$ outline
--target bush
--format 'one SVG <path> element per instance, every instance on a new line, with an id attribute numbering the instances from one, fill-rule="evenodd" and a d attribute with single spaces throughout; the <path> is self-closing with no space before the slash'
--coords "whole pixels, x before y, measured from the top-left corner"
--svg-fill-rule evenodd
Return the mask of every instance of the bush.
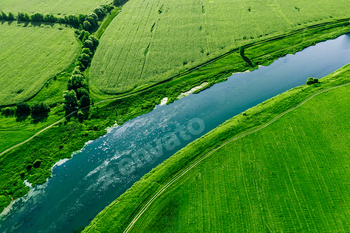
<path id="1" fill-rule="evenodd" d="M 318 78 L 314 78 L 310 77 L 308 78 L 306 83 L 308 84 L 306 85 L 311 85 L 319 82 L 319 79 Z"/>

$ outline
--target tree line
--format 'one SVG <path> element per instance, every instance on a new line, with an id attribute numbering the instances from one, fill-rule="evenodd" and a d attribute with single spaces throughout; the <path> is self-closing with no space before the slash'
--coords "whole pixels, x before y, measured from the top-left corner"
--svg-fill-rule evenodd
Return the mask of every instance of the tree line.
<path id="1" fill-rule="evenodd" d="M 77 62 L 74 70 L 71 77 L 68 82 L 66 91 L 64 91 L 63 96 L 65 100 L 65 104 L 64 107 L 67 115 L 78 110 L 77 115 L 76 115 L 80 121 L 88 117 L 90 103 L 91 103 L 88 84 L 83 73 L 90 64 L 93 56 L 99 44 L 99 40 L 88 32 L 84 30 L 76 31 L 78 38 L 83 44 L 82 51 Z"/>
<path id="2" fill-rule="evenodd" d="M 0 20 L 14 21 L 16 20 L 19 22 L 37 22 L 54 23 L 67 24 L 72 26 L 76 28 L 83 29 L 87 31 L 91 31 L 94 28 L 98 26 L 98 22 L 103 20 L 103 18 L 115 8 L 111 5 L 102 5 L 94 9 L 93 12 L 87 15 L 80 14 L 78 15 L 69 15 L 61 17 L 58 17 L 52 14 L 46 14 L 36 13 L 32 15 L 28 15 L 27 13 L 20 12 L 16 15 L 10 12 L 7 14 L 3 12 L 0 13 Z"/>
<path id="3" fill-rule="evenodd" d="M 31 105 L 25 102 L 21 102 L 23 103 L 18 103 L 15 108 L 12 108 L 8 107 L 2 110 L 2 114 L 8 117 L 9 116 L 16 116 L 18 122 L 26 119 L 30 115 L 34 123 L 36 123 L 43 120 L 48 117 L 48 113 L 50 112 L 50 108 L 46 103 L 40 102 L 36 102 Z"/>

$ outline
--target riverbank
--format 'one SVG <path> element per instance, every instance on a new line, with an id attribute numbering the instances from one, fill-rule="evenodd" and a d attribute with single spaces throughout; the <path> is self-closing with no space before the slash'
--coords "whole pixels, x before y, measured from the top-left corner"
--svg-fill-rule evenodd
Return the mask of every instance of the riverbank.
<path id="1" fill-rule="evenodd" d="M 194 86 L 198 86 L 205 82 L 209 83 L 206 87 L 225 80 L 233 73 L 257 68 L 250 67 L 240 56 L 238 52 L 223 57 L 215 62 L 209 63 L 204 66 L 187 72 L 178 77 L 154 87 L 126 96 L 122 96 L 117 100 L 113 99 L 96 106 L 91 107 L 90 117 L 82 123 L 74 119 L 69 122 L 65 121 L 53 127 L 34 138 L 30 143 L 25 144 L 2 156 L 0 161 L 1 170 L 9 171 L 1 175 L 2 185 L 1 183 L 0 204 L 1 210 L 10 203 L 11 199 L 15 199 L 27 193 L 29 189 L 22 181 L 27 180 L 34 185 L 44 183 L 51 174 L 51 166 L 61 159 L 71 157 L 71 153 L 82 148 L 86 141 L 95 139 L 106 133 L 106 128 L 116 123 L 120 125 L 129 120 L 153 110 L 155 105 L 159 104 L 164 97 L 168 97 L 170 102 L 174 101 L 183 92 L 190 90 Z M 272 41 L 267 44 L 260 44 L 255 47 L 247 47 L 244 54 L 257 65 L 267 65 L 279 57 L 289 53 L 293 53 L 318 42 L 336 37 L 349 31 L 347 21 L 327 25 L 323 25 Z M 93 101 L 104 100 L 99 96 L 95 96 Z M 41 165 L 38 167 L 32 166 L 36 163 Z M 256 56 L 250 55 L 256 52 Z M 300 44 L 295 45 L 296 41 Z"/>
<path id="2" fill-rule="evenodd" d="M 233 138 L 237 138 L 250 132 L 254 132 L 264 127 L 277 119 L 281 116 L 308 100 L 312 97 L 327 90 L 346 84 L 350 83 L 350 64 L 320 80 L 320 84 L 308 85 L 297 87 L 264 102 L 227 121 L 222 125 L 189 145 L 158 166 L 136 183 L 126 192 L 99 214 L 83 232 L 122 232 L 126 229 L 130 229 L 134 223 L 143 212 L 153 201 L 163 191 L 180 177 L 187 171 L 213 151 L 230 142 Z"/>

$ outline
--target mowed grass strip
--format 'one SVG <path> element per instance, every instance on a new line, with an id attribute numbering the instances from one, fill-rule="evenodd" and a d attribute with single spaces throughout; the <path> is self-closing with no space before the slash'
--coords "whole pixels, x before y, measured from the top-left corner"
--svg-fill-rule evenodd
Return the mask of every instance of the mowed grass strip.
<path id="1" fill-rule="evenodd" d="M 0 5 L 0 12 L 3 11 L 6 13 L 11 12 L 15 14 L 20 11 L 26 13 L 31 14 L 38 13 L 59 15 L 82 14 L 87 14 L 93 11 L 97 6 L 105 4 L 110 4 L 113 0 L 1 0 Z"/>
<path id="2" fill-rule="evenodd" d="M 140 218 L 130 232 L 297 232 L 301 231 L 314 232 L 350 232 L 350 213 L 349 209 L 350 203 L 350 145 L 350 117 L 348 113 L 350 108 L 350 86 L 346 86 L 318 95 L 300 108 L 286 115 L 265 129 L 228 144 L 212 154 L 199 165 L 186 174 L 159 197 Z"/>
<path id="3" fill-rule="evenodd" d="M 350 4 L 345 1 L 333 2 L 329 0 L 309 1 L 295 0 L 286 2 L 281 0 L 267 1 L 234 1 L 220 0 L 216 1 L 188 0 L 171 1 L 159 0 L 142 1 L 138 0 L 130 0 L 124 5 L 121 13 L 115 18 L 102 37 L 100 45 L 92 62 L 91 73 L 91 84 L 93 91 L 114 94 L 142 88 L 169 78 L 187 69 L 194 67 L 240 46 L 286 33 L 298 29 L 324 22 L 330 22 L 337 18 L 349 18 Z"/>
<path id="4" fill-rule="evenodd" d="M 79 44 L 74 35 L 74 31 L 70 28 L 68 28 L 63 25 L 29 25 L 24 28 L 24 24 L 18 24 L 14 22 L 9 25 L 7 22 L 0 22 L 0 35 L 1 39 L 0 50 L 0 106 L 13 104 L 24 101 L 32 97 L 41 90 L 47 81 L 70 65 L 77 57 L 79 50 Z"/>

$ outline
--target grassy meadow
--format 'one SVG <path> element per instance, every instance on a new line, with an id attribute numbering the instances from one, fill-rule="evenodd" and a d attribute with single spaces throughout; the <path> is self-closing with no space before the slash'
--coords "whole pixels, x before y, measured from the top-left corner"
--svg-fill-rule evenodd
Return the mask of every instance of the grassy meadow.
<path id="1" fill-rule="evenodd" d="M 48 25 L 50 24 L 33 25 L 19 24 L 15 22 L 10 23 L 6 22 L 0 22 L 0 35 L 1 39 L 0 50 L 0 80 L 1 84 L 0 97 L 0 106 L 9 105 L 27 100 L 39 92 L 47 82 L 57 74 L 68 67 L 71 63 L 75 61 L 79 51 L 79 44 L 74 35 L 74 30 L 63 25 Z"/>
<path id="2" fill-rule="evenodd" d="M 350 157 L 349 153 L 350 137 L 350 116 L 347 112 L 350 108 L 350 87 L 346 86 L 318 96 L 297 110 L 290 113 L 265 129 L 231 143 L 215 152 L 198 166 L 187 174 L 160 197 L 152 205 L 137 222 L 131 232 L 290 232 L 304 231 L 309 232 L 350 232 L 349 218 L 350 192 Z"/>
<path id="3" fill-rule="evenodd" d="M 184 0 L 175 1 L 155 0 L 148 1 L 132 0 L 124 4 L 122 12 L 118 15 L 107 29 L 103 37 L 92 63 L 90 84 L 94 91 L 114 94 L 142 88 L 169 78 L 174 75 L 214 58 L 240 46 L 286 33 L 294 30 L 340 18 L 349 18 L 350 4 L 344 0 L 335 2 L 330 0 L 308 1 L 299 0 L 287 1 L 278 0 L 270 1 L 208 1 L 196 0 L 192 1 Z"/>
<path id="4" fill-rule="evenodd" d="M 15 14 L 21 11 L 30 14 L 38 13 L 59 15 L 80 14 L 87 14 L 91 12 L 98 6 L 104 4 L 109 4 L 113 1 L 109 0 L 77 0 L 45 0 L 0 0 L 0 12 L 3 11 L 6 13 L 11 12 Z"/>
<path id="5" fill-rule="evenodd" d="M 345 232 L 350 231 L 348 206 L 350 202 L 349 188 L 350 178 L 349 164 L 350 158 L 348 153 L 350 141 L 349 128 L 350 86 L 348 85 L 319 94 L 300 107 L 288 113 L 267 127 L 227 144 L 211 154 L 199 164 L 174 183 L 157 198 L 136 222 L 130 232 L 293 232 L 299 231 L 316 232 Z M 350 66 L 348 65 L 321 80 L 320 84 L 300 86 L 264 102 L 229 120 L 211 132 L 185 147 L 144 177 L 97 216 L 83 232 L 123 232 L 135 216 L 153 195 L 178 174 L 199 158 L 234 137 L 262 126 L 284 112 L 296 106 L 309 97 L 323 90 L 350 82 Z"/>

